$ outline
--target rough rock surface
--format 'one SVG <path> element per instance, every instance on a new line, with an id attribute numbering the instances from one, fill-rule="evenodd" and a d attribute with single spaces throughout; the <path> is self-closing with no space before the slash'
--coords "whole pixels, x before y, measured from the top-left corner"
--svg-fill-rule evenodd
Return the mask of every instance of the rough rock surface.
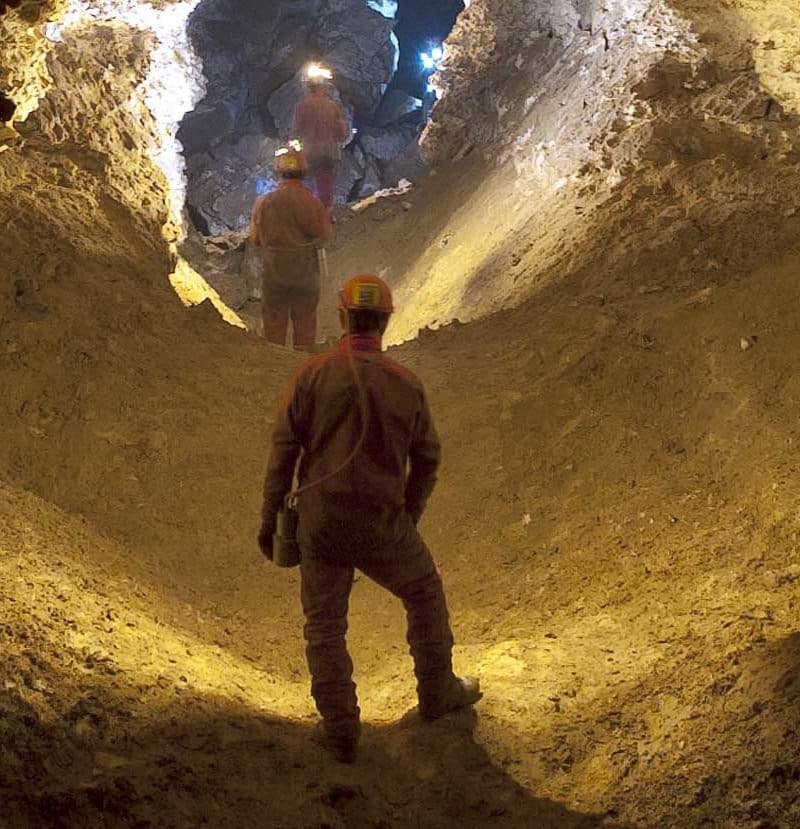
<path id="1" fill-rule="evenodd" d="M 430 325 L 470 317 L 516 303 L 559 274 L 600 260 L 610 264 L 629 251 L 673 250 L 661 260 L 680 273 L 706 254 L 706 228 L 729 225 L 732 248 L 723 243 L 713 256 L 723 268 L 744 258 L 754 249 L 750 233 L 770 216 L 790 217 L 798 206 L 798 112 L 789 105 L 798 88 L 791 73 L 777 80 L 760 74 L 757 64 L 777 50 L 788 67 L 798 56 L 794 34 L 774 34 L 765 53 L 753 33 L 779 21 L 779 6 L 766 3 L 763 19 L 746 3 L 711 8 L 688 2 L 632 2 L 607 4 L 474 1 L 459 19 L 446 47 L 446 62 L 436 81 L 443 93 L 423 138 L 423 151 L 433 162 L 448 162 L 473 153 L 485 159 L 484 169 L 475 171 L 473 196 L 440 231 L 452 241 L 443 247 L 434 242 L 401 274 L 390 260 L 394 247 L 385 244 L 383 261 L 371 263 L 378 270 L 394 267 L 401 302 L 408 312 L 397 317 L 395 337 L 414 336 L 421 311 Z M 623 202 L 636 219 L 623 221 L 624 233 L 609 233 L 610 219 Z M 497 205 L 492 233 L 475 235 L 468 230 Z M 521 33 L 517 20 L 531 20 L 530 28 Z"/>
<path id="2" fill-rule="evenodd" d="M 779 5 L 675 3 L 698 34 L 657 55 L 606 54 L 603 38 L 575 41 L 532 88 L 514 72 L 487 69 L 481 81 L 511 106 L 507 139 L 488 159 L 475 150 L 459 164 L 443 164 L 412 191 L 339 222 L 331 263 L 337 278 L 355 267 L 386 266 L 403 302 L 394 337 L 421 327 L 424 333 L 394 354 L 425 380 L 446 451 L 439 485 L 422 526 L 445 579 L 457 637 L 457 668 L 482 674 L 487 694 L 475 716 L 424 726 L 410 713 L 415 689 L 402 632 L 403 609 L 362 578 L 354 588 L 350 634 L 366 726 L 360 764 L 337 769 L 308 740 L 312 715 L 305 676 L 297 575 L 268 569 L 254 549 L 264 451 L 273 411 L 299 356 L 224 325 L 208 305 L 184 310 L 167 283 L 173 262 L 161 233 L 169 215 L 168 180 L 148 150 L 170 124 L 157 122 L 140 95 L 153 60 L 152 38 L 123 24 L 89 21 L 52 43 L 13 10 L 4 12 L 0 63 L 19 62 L 17 80 L 4 86 L 16 102 L 36 102 L 18 126 L 22 138 L 0 152 L 0 752 L 0 820 L 15 826 L 288 826 L 302 813 L 311 825 L 407 827 L 725 827 L 794 829 L 800 820 L 800 611 L 798 431 L 800 323 L 800 232 L 792 77 L 752 71 L 777 50 L 790 60 L 796 31 L 782 28 Z M 471 324 L 423 328 L 436 312 L 477 317 Z M 753 46 L 753 33 L 770 24 L 774 50 Z M 30 76 L 23 60 L 29 43 L 44 56 Z M 519 103 L 506 84 L 521 80 Z M 464 75 L 464 91 L 482 82 Z"/>

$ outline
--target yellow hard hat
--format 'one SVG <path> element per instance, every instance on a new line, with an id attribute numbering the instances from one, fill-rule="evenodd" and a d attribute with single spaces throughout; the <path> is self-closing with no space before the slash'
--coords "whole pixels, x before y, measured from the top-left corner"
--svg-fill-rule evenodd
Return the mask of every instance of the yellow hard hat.
<path id="1" fill-rule="evenodd" d="M 282 175 L 293 173 L 305 173 L 308 168 L 308 163 L 305 154 L 295 146 L 290 146 L 277 151 L 275 155 L 275 167 L 277 172 Z"/>
<path id="2" fill-rule="evenodd" d="M 394 311 L 391 289 L 382 279 L 372 274 L 359 274 L 347 281 L 340 292 L 339 297 L 339 307 L 345 310 L 369 310 L 390 314 Z"/>

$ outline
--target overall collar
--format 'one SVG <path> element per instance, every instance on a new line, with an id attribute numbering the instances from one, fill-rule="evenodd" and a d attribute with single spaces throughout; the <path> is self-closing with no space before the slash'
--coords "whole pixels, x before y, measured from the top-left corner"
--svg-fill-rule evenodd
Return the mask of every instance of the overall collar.
<path id="1" fill-rule="evenodd" d="M 347 354 L 349 342 L 349 348 L 354 352 L 381 352 L 382 348 L 382 342 L 380 334 L 352 334 L 342 336 L 339 342 L 339 351 Z"/>

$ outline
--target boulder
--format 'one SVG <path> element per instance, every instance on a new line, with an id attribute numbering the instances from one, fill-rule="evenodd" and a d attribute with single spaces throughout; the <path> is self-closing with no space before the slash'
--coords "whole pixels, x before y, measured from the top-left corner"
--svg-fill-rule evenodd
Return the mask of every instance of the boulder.
<path id="1" fill-rule="evenodd" d="M 353 108 L 357 118 L 368 119 L 377 109 L 387 86 L 393 77 L 398 65 L 399 47 L 394 31 L 395 21 L 367 5 L 361 0 L 332 0 L 319 19 L 316 40 L 320 53 L 335 73 L 336 83 L 344 98 Z"/>
<path id="2" fill-rule="evenodd" d="M 373 194 L 382 188 L 383 184 L 380 169 L 375 161 L 370 160 L 367 164 L 363 177 L 360 182 L 360 186 L 356 196 L 357 199 L 361 199 Z"/>
<path id="3" fill-rule="evenodd" d="M 221 101 L 216 104 L 210 105 L 201 103 L 192 111 L 186 114 L 177 132 L 177 137 L 183 146 L 185 155 L 199 152 L 215 145 L 231 134 L 234 124 L 234 116 L 226 104 Z"/>
<path id="4" fill-rule="evenodd" d="M 351 200 L 353 191 L 356 186 L 364 177 L 365 161 L 363 154 L 354 145 L 345 151 L 338 169 L 335 196 L 335 202 L 344 204 Z"/>
<path id="5" fill-rule="evenodd" d="M 258 195 L 275 187 L 275 180 L 273 171 L 274 153 L 278 144 L 274 139 L 252 136 L 244 136 L 225 153 L 214 157 L 208 154 L 199 154 L 187 160 L 187 201 L 193 212 L 199 214 L 205 223 L 204 229 L 214 236 L 247 228 L 253 204 Z"/>
<path id="6" fill-rule="evenodd" d="M 416 141 L 417 131 L 413 128 L 399 128 L 382 130 L 371 128 L 366 128 L 358 134 L 358 142 L 366 155 L 383 162 L 387 162 L 403 153 L 406 149 L 409 143 Z"/>
<path id="7" fill-rule="evenodd" d="M 416 138 L 407 144 L 404 150 L 397 156 L 389 160 L 382 168 L 382 179 L 384 187 L 394 187 L 403 179 L 413 182 L 419 181 L 424 175 L 427 168 L 422 156 L 418 141 Z"/>
<path id="8" fill-rule="evenodd" d="M 399 89 L 394 89 L 385 94 L 374 117 L 374 125 L 382 127 L 402 121 L 412 115 L 416 116 L 416 120 L 421 120 L 423 103 L 420 99 L 414 97 Z"/>

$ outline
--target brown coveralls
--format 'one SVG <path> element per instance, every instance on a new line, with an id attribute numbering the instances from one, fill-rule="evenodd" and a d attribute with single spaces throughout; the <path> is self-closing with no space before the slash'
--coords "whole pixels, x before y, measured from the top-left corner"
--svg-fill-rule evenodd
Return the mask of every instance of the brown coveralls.
<path id="1" fill-rule="evenodd" d="M 295 108 L 292 134 L 302 141 L 304 152 L 309 161 L 311 175 L 315 181 L 318 196 L 325 206 L 330 208 L 333 202 L 334 195 L 337 163 L 341 154 L 341 148 L 348 135 L 348 129 L 340 106 L 323 89 L 316 89 L 299 102 Z"/>
<path id="2" fill-rule="evenodd" d="M 348 601 L 356 568 L 403 600 L 408 618 L 408 641 L 414 662 L 420 700 L 437 700 L 452 684 L 452 638 L 443 586 L 432 557 L 416 528 L 436 480 L 441 451 L 422 385 L 412 373 L 380 353 L 380 338 L 354 334 L 349 340 L 367 398 L 368 428 L 362 450 L 342 472 L 299 495 L 299 540 L 302 553 L 301 576 L 308 663 L 312 679 L 312 694 L 330 737 L 350 737 L 359 734 L 359 714 L 351 660 L 346 647 Z M 299 485 L 313 483 L 339 468 L 359 441 L 362 429 L 359 399 L 344 338 L 338 348 L 305 362 L 295 378 L 275 425 L 264 490 L 263 522 L 270 529 L 289 489 L 299 456 Z"/>
<path id="3" fill-rule="evenodd" d="M 316 310 L 319 299 L 319 268 L 316 245 L 331 236 L 331 223 L 327 212 L 319 200 L 298 180 L 284 180 L 277 190 L 258 199 L 253 210 L 250 231 L 251 242 L 263 248 L 262 295 L 262 312 L 265 338 L 272 343 L 285 344 L 290 316 L 293 324 L 294 346 L 309 346 L 314 344 L 316 337 Z"/>

